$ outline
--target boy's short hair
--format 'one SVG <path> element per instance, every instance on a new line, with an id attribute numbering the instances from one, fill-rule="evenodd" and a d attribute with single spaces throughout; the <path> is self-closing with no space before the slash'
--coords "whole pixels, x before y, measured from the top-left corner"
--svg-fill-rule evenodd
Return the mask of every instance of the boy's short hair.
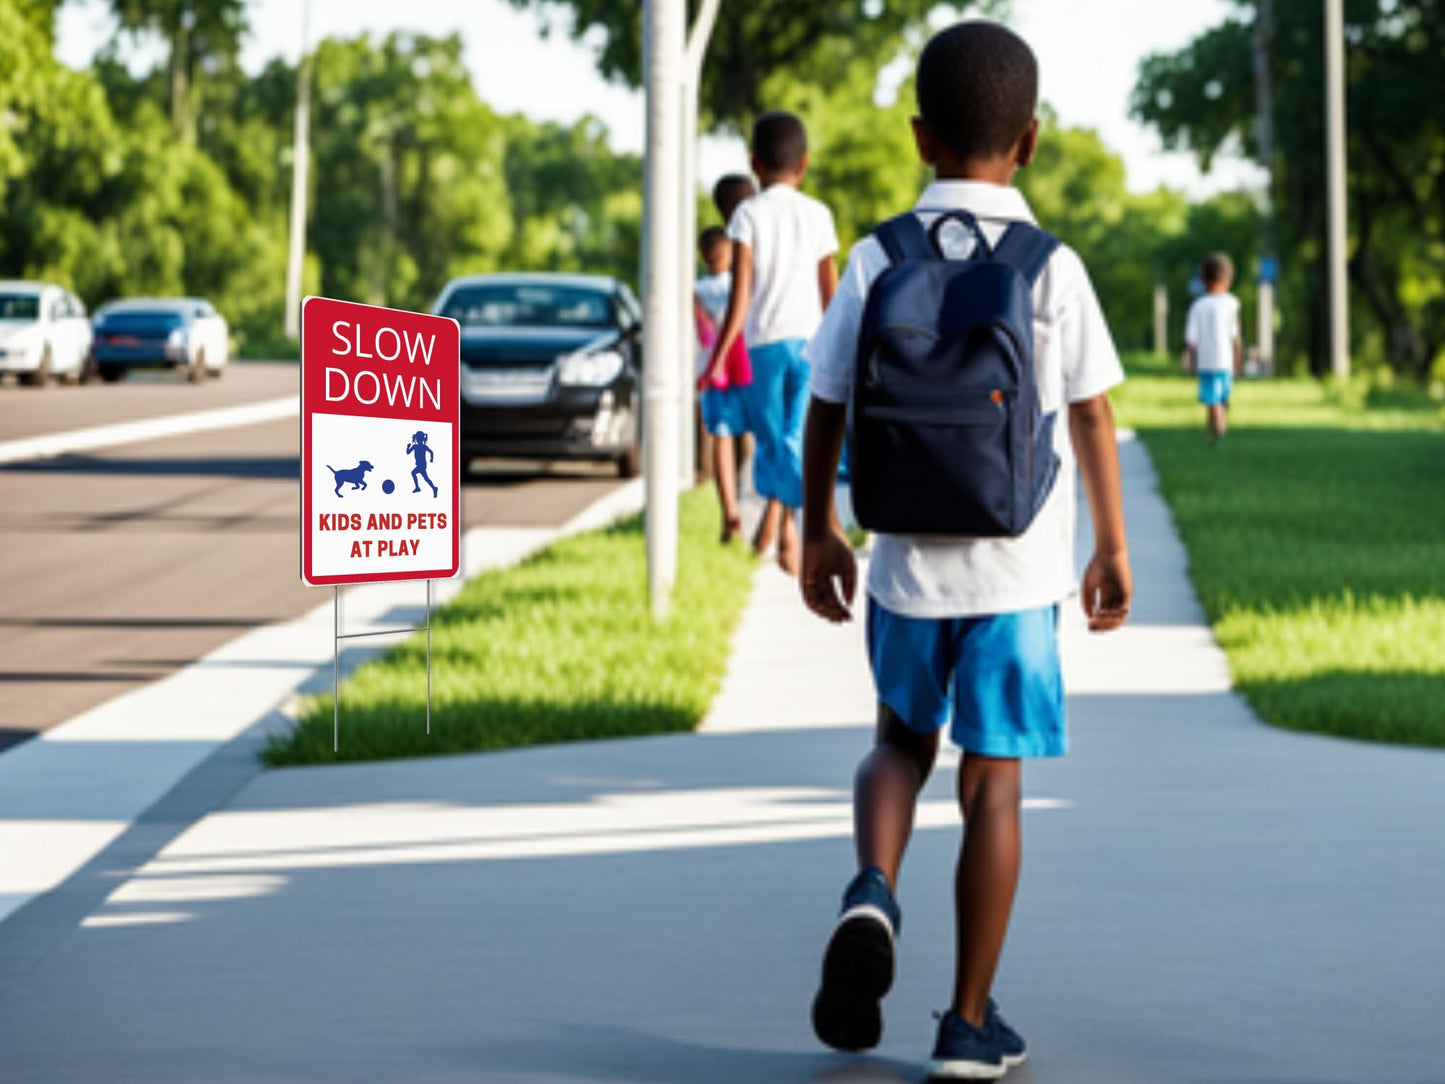
<path id="1" fill-rule="evenodd" d="M 709 226 L 701 231 L 698 240 L 698 250 L 705 259 L 710 252 L 720 245 L 729 243 L 725 229 L 719 226 Z"/>
<path id="2" fill-rule="evenodd" d="M 750 174 L 734 173 L 723 176 L 715 184 L 712 191 L 713 202 L 721 217 L 727 221 L 738 205 L 756 193 L 756 186 Z"/>
<path id="3" fill-rule="evenodd" d="M 963 161 L 996 157 L 1010 152 L 1035 117 L 1038 97 L 1038 66 L 1034 53 L 1023 39 L 1002 25 L 981 19 L 958 23 L 934 35 L 921 53 L 916 74 L 916 95 L 920 115 L 937 140 Z"/>
<path id="4" fill-rule="evenodd" d="M 790 173 L 802 167 L 808 149 L 805 125 L 797 115 L 785 111 L 772 111 L 761 114 L 755 121 L 752 130 L 751 151 L 761 169 L 771 174 Z"/>
<path id="5" fill-rule="evenodd" d="M 1216 252 L 1206 256 L 1201 263 L 1200 272 L 1201 279 L 1206 286 L 1211 286 L 1221 281 L 1233 278 L 1234 268 L 1231 258 L 1223 252 Z"/>

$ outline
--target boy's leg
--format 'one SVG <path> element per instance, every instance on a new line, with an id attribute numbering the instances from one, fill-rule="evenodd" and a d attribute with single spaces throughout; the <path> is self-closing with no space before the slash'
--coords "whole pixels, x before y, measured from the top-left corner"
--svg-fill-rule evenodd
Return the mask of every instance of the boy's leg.
<path id="1" fill-rule="evenodd" d="M 802 439 L 809 397 L 810 365 L 803 356 L 804 341 L 794 340 L 787 343 L 783 384 L 782 450 L 785 475 L 783 502 L 786 507 L 779 544 L 779 564 L 791 575 L 796 575 L 800 567 L 802 545 L 795 517 L 802 507 Z"/>
<path id="2" fill-rule="evenodd" d="M 775 544 L 782 516 L 782 505 L 776 500 L 768 500 L 753 539 L 753 546 L 756 553 L 762 555 Z"/>
<path id="3" fill-rule="evenodd" d="M 911 730 L 890 707 L 880 701 L 874 749 L 862 760 L 855 776 L 854 795 L 854 829 L 859 868 L 878 867 L 895 890 L 902 858 L 912 832 L 917 795 L 929 777 L 937 752 L 939 739 L 937 732 L 925 734 Z"/>
<path id="4" fill-rule="evenodd" d="M 738 506 L 735 440 L 732 436 L 716 435 L 712 438 L 713 472 L 723 518 L 722 542 L 729 542 L 740 531 L 741 523 Z"/>
<path id="5" fill-rule="evenodd" d="M 1021 775 L 1019 759 L 965 755 L 958 776 L 958 797 L 966 825 L 955 880 L 957 966 L 952 1010 L 976 1027 L 982 1027 L 1013 904 L 1021 863 Z"/>
<path id="6" fill-rule="evenodd" d="M 948 623 L 898 616 L 870 601 L 867 622 L 869 655 L 880 702 L 875 745 L 856 771 L 854 786 L 855 845 L 860 869 L 844 892 L 843 909 L 824 954 L 821 984 L 813 1006 L 813 1025 L 821 1041 L 838 1049 L 861 1050 L 877 1045 L 883 1031 L 881 1003 L 893 982 L 901 917 L 893 891 L 912 830 L 917 797 L 933 766 L 938 744 L 938 732 L 948 719 L 947 672 L 939 672 Z M 911 728 L 890 705 L 897 704 L 920 729 Z"/>

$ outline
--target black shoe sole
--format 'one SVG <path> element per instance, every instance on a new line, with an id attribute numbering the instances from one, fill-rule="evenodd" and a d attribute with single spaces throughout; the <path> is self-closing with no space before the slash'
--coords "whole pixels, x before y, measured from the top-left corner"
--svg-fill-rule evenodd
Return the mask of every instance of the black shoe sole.
<path id="1" fill-rule="evenodd" d="M 870 913 L 844 918 L 835 929 L 824 955 L 822 985 L 813 1003 L 812 1016 L 815 1033 L 823 1043 L 836 1049 L 852 1052 L 869 1049 L 877 1045 L 882 1035 L 881 999 L 891 987 L 895 968 L 894 945 L 890 931 L 881 919 Z"/>

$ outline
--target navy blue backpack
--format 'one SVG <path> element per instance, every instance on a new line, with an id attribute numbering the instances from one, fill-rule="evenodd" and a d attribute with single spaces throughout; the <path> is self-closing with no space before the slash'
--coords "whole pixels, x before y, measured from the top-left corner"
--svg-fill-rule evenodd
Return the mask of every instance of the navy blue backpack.
<path id="1" fill-rule="evenodd" d="M 1008 537 L 1022 535 L 1046 501 L 1059 471 L 1059 459 L 1053 449 L 1054 415 L 1042 416 L 1033 355 L 1032 287 L 1059 241 L 1029 223 L 1013 222 L 994 247 L 989 245 L 972 214 L 949 210 L 927 230 L 912 211 L 883 223 L 874 233 L 891 262 L 872 284 L 863 314 L 849 414 L 850 476 L 855 514 L 860 526 L 885 534 Z M 942 258 L 937 233 L 948 222 L 960 222 L 976 236 L 973 254 L 963 261 Z"/>

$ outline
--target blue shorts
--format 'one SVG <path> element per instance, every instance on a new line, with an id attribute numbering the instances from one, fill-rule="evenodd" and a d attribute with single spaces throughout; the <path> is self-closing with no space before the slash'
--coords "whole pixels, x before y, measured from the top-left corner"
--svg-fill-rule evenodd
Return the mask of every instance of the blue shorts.
<path id="1" fill-rule="evenodd" d="M 789 508 L 800 508 L 802 504 L 802 430 L 807 407 L 810 366 L 802 355 L 804 339 L 778 341 L 749 348 L 753 379 L 751 384 L 743 389 L 747 424 L 755 439 L 754 486 L 761 497 L 778 500 Z"/>
<path id="2" fill-rule="evenodd" d="M 967 752 L 1002 758 L 1063 756 L 1067 749 L 1064 694 L 1057 642 L 1058 606 L 1005 614 L 964 618 L 926 619 L 897 615 L 870 598 L 867 617 L 868 650 L 878 697 L 913 731 L 933 734 L 951 721 L 953 741 Z"/>
<path id="3" fill-rule="evenodd" d="M 716 437 L 738 437 L 747 431 L 745 419 L 744 388 L 723 388 L 707 388 L 700 394 L 703 422 L 708 433 Z"/>
<path id="4" fill-rule="evenodd" d="M 1198 374 L 1198 396 L 1201 403 L 1207 405 L 1228 405 L 1232 390 L 1232 373 L 1225 371 L 1203 371 Z"/>

